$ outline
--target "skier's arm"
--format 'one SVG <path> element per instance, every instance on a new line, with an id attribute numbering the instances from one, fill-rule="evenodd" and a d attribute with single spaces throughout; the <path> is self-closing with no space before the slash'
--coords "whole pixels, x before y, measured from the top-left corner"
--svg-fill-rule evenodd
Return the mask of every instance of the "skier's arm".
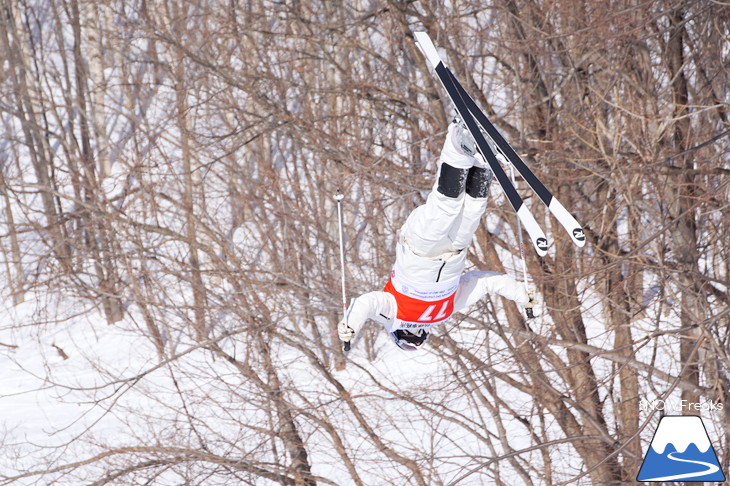
<path id="1" fill-rule="evenodd" d="M 472 271 L 464 274 L 461 278 L 455 301 L 455 311 L 459 311 L 464 310 L 473 305 L 487 294 L 496 294 L 518 303 L 524 306 L 530 302 L 530 298 L 526 292 L 524 284 L 518 282 L 508 275 L 498 273 L 489 271 Z"/>
<path id="2" fill-rule="evenodd" d="M 394 318 L 396 311 L 396 305 L 394 297 L 388 293 L 380 291 L 374 291 L 362 295 L 356 298 L 352 299 L 351 303 L 347 310 L 343 319 L 338 326 L 338 333 L 341 340 L 346 341 L 351 341 L 360 330 L 368 319 L 380 320 Z"/>

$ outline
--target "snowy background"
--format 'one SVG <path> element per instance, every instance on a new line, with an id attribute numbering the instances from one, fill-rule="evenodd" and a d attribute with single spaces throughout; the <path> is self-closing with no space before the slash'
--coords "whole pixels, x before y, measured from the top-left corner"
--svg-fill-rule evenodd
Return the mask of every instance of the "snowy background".
<path id="1" fill-rule="evenodd" d="M 0 13 L 0 268 L 0 485 L 229 485 L 335 485 L 632 484 L 662 413 L 695 402 L 726 475 L 730 464 L 729 183 L 730 9 L 722 3 L 701 1 L 607 2 L 495 0 L 491 2 L 367 1 L 164 1 L 6 0 Z M 578 250 L 521 179 L 516 184 L 552 243 L 545 259 L 526 248 L 529 284 L 538 294 L 537 318 L 528 322 L 515 304 L 493 297 L 435 330 L 423 352 L 401 353 L 375 324 L 367 325 L 345 358 L 334 329 L 342 313 L 335 190 L 343 191 L 348 296 L 382 288 L 393 264 L 395 234 L 411 210 L 424 201 L 453 108 L 412 38 L 415 30 L 427 30 L 458 77 L 532 169 L 586 228 L 588 245 Z M 470 269 L 489 269 L 522 276 L 515 215 L 495 182 L 487 215 L 470 251 Z"/>

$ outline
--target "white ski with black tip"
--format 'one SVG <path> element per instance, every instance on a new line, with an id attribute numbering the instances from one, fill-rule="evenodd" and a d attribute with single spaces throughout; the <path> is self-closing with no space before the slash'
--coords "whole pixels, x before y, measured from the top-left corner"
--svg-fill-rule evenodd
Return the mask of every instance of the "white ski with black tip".
<path id="1" fill-rule="evenodd" d="M 502 136 L 449 70 L 453 82 L 472 115 L 478 123 L 490 137 L 547 207 L 569 234 L 573 242 L 579 247 L 584 247 L 586 239 L 583 228 L 558 200 L 544 185 L 518 155 L 511 146 Z"/>
<path id="2" fill-rule="evenodd" d="M 476 143 L 477 148 L 486 161 L 526 230 L 538 255 L 543 256 L 547 254 L 548 244 L 546 237 L 531 212 L 515 189 L 480 130 L 457 86 L 453 75 L 443 62 L 429 36 L 423 32 L 415 32 L 415 37 L 420 48 L 426 57 L 433 66 L 441 82 L 455 106 L 459 115 L 466 125 Z"/>

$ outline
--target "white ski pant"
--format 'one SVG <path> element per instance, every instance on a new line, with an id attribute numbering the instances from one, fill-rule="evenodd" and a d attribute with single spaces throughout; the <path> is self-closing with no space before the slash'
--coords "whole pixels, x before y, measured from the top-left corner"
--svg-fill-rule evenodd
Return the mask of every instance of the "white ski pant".
<path id="1" fill-rule="evenodd" d="M 396 253 L 396 269 L 413 282 L 435 282 L 444 281 L 461 275 L 466 265 L 466 249 L 470 244 L 487 206 L 487 198 L 474 198 L 466 192 L 469 169 L 479 162 L 473 157 L 465 154 L 456 148 L 460 132 L 456 124 L 451 124 L 440 157 L 440 161 L 435 183 L 424 204 L 413 210 L 402 227 Z M 448 164 L 453 169 L 449 172 L 451 177 L 463 177 L 460 181 L 449 181 L 462 189 L 457 197 L 449 197 L 438 190 L 444 164 Z"/>
<path id="2" fill-rule="evenodd" d="M 429 258 L 437 258 L 466 249 L 470 244 L 487 206 L 487 198 L 474 198 L 465 193 L 460 194 L 457 198 L 450 198 L 438 192 L 435 187 L 430 193 L 425 204 L 416 208 L 408 217 L 402 229 L 402 234 L 406 244 L 412 252 L 419 256 Z"/>

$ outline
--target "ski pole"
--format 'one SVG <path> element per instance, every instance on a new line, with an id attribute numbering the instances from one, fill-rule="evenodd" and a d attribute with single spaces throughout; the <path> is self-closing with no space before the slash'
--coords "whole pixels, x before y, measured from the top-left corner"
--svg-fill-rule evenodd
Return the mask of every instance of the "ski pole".
<path id="1" fill-rule="evenodd" d="M 525 286 L 525 290 L 529 296 L 531 295 L 528 286 L 528 282 L 523 238 L 520 219 L 517 217 L 517 228 L 520 252 L 520 256 L 523 274 L 523 281 Z M 525 310 L 527 318 L 534 318 L 533 307 L 526 307 Z M 514 187 L 516 183 L 514 171 L 514 166 L 510 163 L 510 171 L 512 183 Z M 500 153 L 500 158 L 502 158 L 502 163 L 505 163 L 503 156 Z"/>
<path id="2" fill-rule="evenodd" d="M 340 259 L 341 275 L 342 298 L 343 312 L 343 320 L 346 319 L 347 311 L 345 279 L 345 266 L 344 255 L 343 234 L 343 230 L 341 206 L 341 202 L 344 198 L 339 189 L 338 189 L 334 197 L 337 202 L 338 216 L 339 238 Z M 344 351 L 346 352 L 350 350 L 350 341 L 345 341 L 344 346 Z"/>

